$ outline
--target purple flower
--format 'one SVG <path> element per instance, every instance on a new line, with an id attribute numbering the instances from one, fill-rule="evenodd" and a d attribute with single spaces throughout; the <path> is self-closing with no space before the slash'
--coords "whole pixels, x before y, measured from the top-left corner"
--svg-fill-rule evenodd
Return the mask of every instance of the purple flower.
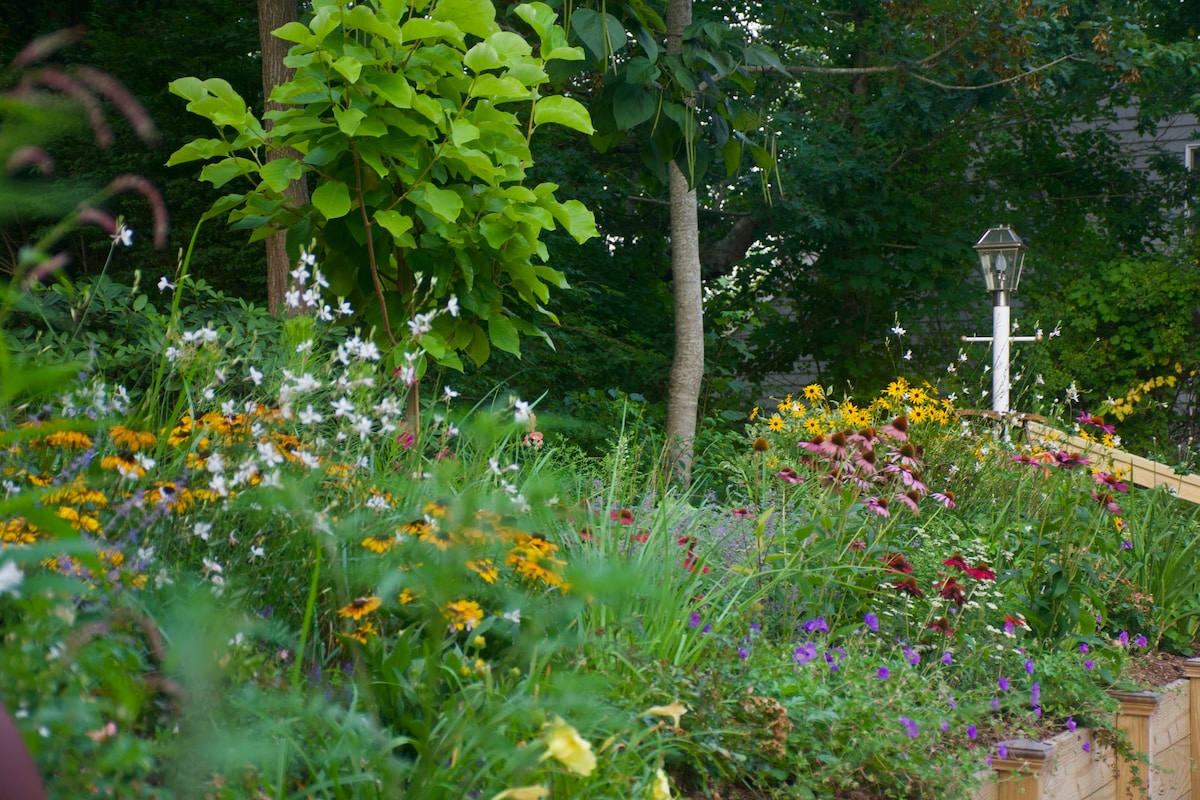
<path id="1" fill-rule="evenodd" d="M 1006 619 L 1004 626 L 1004 631 L 1006 635 L 1013 635 L 1015 631 L 1015 626 L 1014 622 L 1010 619 Z"/>
<path id="2" fill-rule="evenodd" d="M 871 632 L 878 632 L 879 628 L 879 622 L 877 616 L 872 612 L 868 612 L 864 617 L 864 623 Z"/>
<path id="3" fill-rule="evenodd" d="M 877 677 L 881 680 L 887 680 L 890 676 L 890 672 L 886 666 L 882 666 L 878 668 Z"/>
<path id="4" fill-rule="evenodd" d="M 1090 741 L 1085 740 L 1082 744 L 1082 748 L 1084 752 L 1090 752 Z"/>
<path id="5" fill-rule="evenodd" d="M 977 727 L 973 724 L 969 724 L 967 728 L 967 734 L 969 739 L 974 740 L 977 735 Z"/>
<path id="6" fill-rule="evenodd" d="M 952 692 L 947 692 L 947 700 L 949 708 L 953 710 L 957 708 L 957 704 Z"/>
<path id="7" fill-rule="evenodd" d="M 998 745 L 997 752 L 998 756 L 1002 759 L 1006 759 L 1008 754 L 1007 747 L 1005 744 L 1002 743 Z"/>
<path id="8" fill-rule="evenodd" d="M 1009 679 L 1005 676 L 1001 676 L 998 681 L 998 686 L 1001 691 L 1008 691 L 1010 687 Z"/>
<path id="9" fill-rule="evenodd" d="M 949 730 L 950 725 L 948 721 L 943 719 L 940 724 L 940 731 L 945 732 Z"/>
<path id="10" fill-rule="evenodd" d="M 951 665 L 953 661 L 952 653 L 949 651 L 945 651 L 942 657 L 942 663 L 947 666 Z"/>
<path id="11" fill-rule="evenodd" d="M 1118 639 L 1122 647 L 1128 646 L 1129 638 L 1128 632 L 1126 630 L 1122 630 L 1119 635 Z"/>
<path id="12" fill-rule="evenodd" d="M 1033 659 L 1026 659 L 1024 665 L 1026 673 L 1032 675 L 1035 670 L 1035 665 Z"/>
<path id="13" fill-rule="evenodd" d="M 1066 722 L 1067 727 L 1069 731 L 1075 731 L 1077 725 L 1073 717 L 1074 716 L 1069 716 Z"/>
<path id="14" fill-rule="evenodd" d="M 998 698 L 995 697 L 991 699 L 991 706 L 994 711 L 999 711 L 1000 707 L 1000 702 Z"/>
<path id="15" fill-rule="evenodd" d="M 910 646 L 906 645 L 903 652 L 904 657 L 909 664 L 915 666 L 920 663 L 920 655 Z"/>
<path id="16" fill-rule="evenodd" d="M 1079 647 L 1080 653 L 1089 653 L 1089 648 L 1087 642 L 1081 642 Z"/>
<path id="17" fill-rule="evenodd" d="M 1147 647 L 1147 638 L 1143 635 L 1139 634 L 1134 641 L 1134 645 L 1139 648 L 1143 648 Z"/>
<path id="18" fill-rule="evenodd" d="M 738 656 L 743 660 L 748 659 L 749 654 L 749 650 L 743 646 L 739 646 L 737 650 Z"/>
<path id="19" fill-rule="evenodd" d="M 1133 549 L 1133 544 L 1131 540 L 1123 540 L 1121 544 L 1121 550 L 1129 550 Z"/>
<path id="20" fill-rule="evenodd" d="M 915 739 L 919 734 L 919 724 L 905 716 L 901 716 L 900 721 L 905 730 L 906 734 L 911 738 Z"/>
<path id="21" fill-rule="evenodd" d="M 818 631 L 824 633 L 828 633 L 828 627 L 826 622 L 821 616 L 813 619 L 806 621 L 804 625 L 805 630 L 810 633 Z"/>
<path id="22" fill-rule="evenodd" d="M 1094 661 L 1090 659 L 1086 660 L 1084 665 L 1087 670 L 1092 670 L 1094 667 Z"/>
<path id="23" fill-rule="evenodd" d="M 692 611 L 689 617 L 689 627 L 695 628 L 701 625 L 702 619 L 698 611 Z"/>
<path id="24" fill-rule="evenodd" d="M 815 645 L 811 643 L 805 643 L 796 647 L 793 654 L 793 660 L 798 664 L 806 664 L 816 656 L 817 650 Z"/>
<path id="25" fill-rule="evenodd" d="M 1036 707 L 1040 706 L 1040 684 L 1037 682 L 1033 682 L 1030 693 L 1031 699 L 1031 706 Z"/>

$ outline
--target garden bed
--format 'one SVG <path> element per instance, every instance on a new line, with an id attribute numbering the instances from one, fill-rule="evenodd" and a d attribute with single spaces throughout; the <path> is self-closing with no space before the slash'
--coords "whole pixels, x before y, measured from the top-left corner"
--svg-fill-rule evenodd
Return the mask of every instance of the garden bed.
<path id="1" fill-rule="evenodd" d="M 1017 740 L 1003 743 L 1004 758 L 993 758 L 994 779 L 986 780 L 972 800 L 1008 800 L 1020 797 L 1053 800 L 1105 800 L 1109 798 L 1153 798 L 1157 800 L 1189 800 L 1193 797 L 1194 765 L 1200 758 L 1200 693 L 1200 659 L 1188 659 L 1184 666 L 1187 675 L 1151 691 L 1113 693 L 1122 702 L 1115 724 L 1129 737 L 1133 752 L 1144 755 L 1122 756 L 1111 746 L 1097 742 L 1091 729 L 1081 728 L 1062 732 L 1044 741 Z M 1174 670 L 1172 662 L 1160 660 L 1147 668 L 1160 677 Z M 1150 772 L 1148 787 L 1136 779 L 1147 753 Z"/>

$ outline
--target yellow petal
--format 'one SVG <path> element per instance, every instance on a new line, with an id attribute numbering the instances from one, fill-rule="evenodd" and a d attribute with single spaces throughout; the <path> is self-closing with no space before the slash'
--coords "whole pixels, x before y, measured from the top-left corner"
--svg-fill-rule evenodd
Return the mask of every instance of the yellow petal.
<path id="1" fill-rule="evenodd" d="M 492 800 L 537 800 L 550 794 L 549 789 L 540 785 L 520 787 L 507 789 L 493 797 Z"/>
<path id="2" fill-rule="evenodd" d="M 574 728 L 567 724 L 560 718 L 556 717 L 554 721 L 546 726 L 550 729 L 544 734 L 547 751 L 540 759 L 553 757 L 569 769 L 582 776 L 589 776 L 596 766 L 596 757 L 592 751 L 591 744 L 582 738 Z"/>
<path id="3" fill-rule="evenodd" d="M 668 705 L 662 706 L 655 706 L 644 712 L 643 716 L 654 716 L 671 717 L 673 727 L 678 727 L 682 715 L 688 713 L 688 708 L 678 701 L 676 701 Z"/>
<path id="4" fill-rule="evenodd" d="M 652 800 L 671 800 L 672 796 L 670 788 L 670 784 L 667 776 L 663 770 L 657 769 L 655 778 L 651 786 L 650 796 Z"/>

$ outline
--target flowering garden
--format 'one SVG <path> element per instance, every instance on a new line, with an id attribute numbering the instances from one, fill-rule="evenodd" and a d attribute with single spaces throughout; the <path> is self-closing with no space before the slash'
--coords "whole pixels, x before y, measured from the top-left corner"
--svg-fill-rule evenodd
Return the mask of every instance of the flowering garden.
<path id="1" fill-rule="evenodd" d="M 962 421 L 932 387 L 899 378 L 871 400 L 835 399 L 819 385 L 755 410 L 705 452 L 694 490 L 682 493 L 661 483 L 652 437 L 631 420 L 604 454 L 588 457 L 563 434 L 539 430 L 536 404 L 505 396 L 468 407 L 449 384 L 422 399 L 420 419 L 405 416 L 405 386 L 378 365 L 379 350 L 352 329 L 307 316 L 256 322 L 276 329 L 261 340 L 239 339 L 229 326 L 182 327 L 182 312 L 158 314 L 148 300 L 139 306 L 160 355 L 146 390 L 129 390 L 119 370 L 68 376 L 46 400 L 30 402 L 37 367 L 7 374 L 2 447 L 3 506 L 0 560 L 0 699 L 17 720 L 51 795 L 67 797 L 672 797 L 745 790 L 764 797 L 966 797 L 1003 739 L 1092 725 L 1097 749 L 1113 744 L 1107 688 L 1127 680 L 1126 666 L 1147 650 L 1189 654 L 1200 623 L 1194 558 L 1195 512 L 1163 490 L 1136 490 L 1080 452 L 1028 447 Z M 178 307 L 180 294 L 204 308 L 205 290 L 185 276 L 158 290 Z M 1067 425 L 1098 439 L 1113 435 L 1102 419 L 1085 414 Z M 319 267 L 305 264 L 295 277 L 319 282 Z"/>
<path id="2" fill-rule="evenodd" d="M 477 362 L 539 330 L 504 304 L 506 291 L 537 312 L 565 278 L 548 265 L 539 233 L 560 227 L 578 241 L 597 233 L 583 204 L 522 185 L 534 128 L 553 123 L 586 133 L 592 126 L 577 100 L 540 94 L 544 51 L 562 62 L 584 57 L 541 3 L 516 6 L 541 50 L 496 26 L 491 3 L 447 3 L 436 19 L 388 17 L 393 4 L 317 3 L 313 21 L 283 27 L 307 85 L 284 87 L 294 106 L 276 118 L 276 142 L 223 80 L 178 79 L 171 89 L 230 139 L 198 139 L 175 152 L 179 162 L 221 158 L 200 174 L 217 186 L 237 175 L 257 182 L 217 211 L 314 234 L 292 272 L 281 316 L 219 293 L 189 271 L 190 249 L 174 273 L 119 284 L 105 274 L 69 281 L 59 244 L 92 224 L 109 236 L 108 261 L 139 239 L 102 205 L 117 191 L 138 191 L 156 213 L 155 239 L 165 240 L 166 208 L 150 184 L 124 175 L 23 249 L 0 299 L 0 703 L 14 721 L 49 796 L 144 798 L 570 798 L 772 797 L 861 799 L 968 797 L 1008 739 L 1078 728 L 1095 759 L 1121 742 L 1108 689 L 1131 684 L 1131 666 L 1150 653 L 1191 654 L 1200 629 L 1196 511 L 1163 489 L 1139 490 L 1088 453 L 1037 443 L 956 410 L 953 398 L 915 376 L 896 377 L 877 397 L 855 397 L 818 384 L 704 426 L 688 488 L 671 483 L 659 431 L 617 400 L 603 411 L 610 426 L 602 448 L 586 447 L 534 397 L 459 394 L 460 350 Z M 6 164 L 53 163 L 41 144 L 40 113 L 59 106 L 34 92 L 5 96 L 21 124 L 5 121 Z M 324 180 L 300 215 L 284 208 L 278 192 L 319 161 Z M 1100 416 L 1075 412 L 1059 420 L 1062 430 L 1115 444 L 1115 432 Z M 408 136 L 413 163 L 383 162 L 380 133 Z M 137 123 L 136 102 L 106 82 L 88 82 Z M 51 37 L 28 47 L 14 63 L 24 69 L 62 44 Z M 309 157 L 260 163 L 259 151 L 282 141 Z M 524 121 L 494 106 L 534 102 Z M 352 205 L 363 213 L 360 230 L 345 221 Z M 355 102 L 332 110 L 326 94 Z"/>

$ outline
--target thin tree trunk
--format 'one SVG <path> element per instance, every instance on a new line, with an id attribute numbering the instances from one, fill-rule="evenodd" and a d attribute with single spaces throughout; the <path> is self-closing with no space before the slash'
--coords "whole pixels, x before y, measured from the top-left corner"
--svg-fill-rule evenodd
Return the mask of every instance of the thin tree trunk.
<path id="1" fill-rule="evenodd" d="M 262 72 L 264 99 L 264 111 L 282 110 L 285 106 L 268 100 L 274 87 L 291 80 L 295 72 L 283 63 L 291 44 L 271 35 L 271 31 L 298 19 L 298 0 L 258 0 L 259 39 L 262 58 Z M 268 307 L 272 313 L 286 313 L 285 295 L 291 284 L 292 260 L 287 253 L 285 232 L 280 232 L 266 239 Z M 308 203 L 309 195 L 306 179 L 302 179 L 290 182 L 283 193 L 293 207 L 299 209 Z M 288 156 L 298 158 L 300 154 L 292 150 L 270 149 L 267 153 L 267 160 Z M 264 124 L 269 134 L 274 123 L 268 119 Z"/>
<path id="2" fill-rule="evenodd" d="M 666 429 L 669 465 L 672 479 L 676 484 L 686 487 L 690 484 L 699 399 L 704 373 L 704 339 L 701 268 L 698 236 L 697 195 L 674 160 L 668 164 L 670 211 L 670 225 L 674 310 L 675 346 L 669 384 Z M 680 55 L 682 32 L 692 19 L 692 0 L 670 0 L 667 7 L 667 54 Z"/>

